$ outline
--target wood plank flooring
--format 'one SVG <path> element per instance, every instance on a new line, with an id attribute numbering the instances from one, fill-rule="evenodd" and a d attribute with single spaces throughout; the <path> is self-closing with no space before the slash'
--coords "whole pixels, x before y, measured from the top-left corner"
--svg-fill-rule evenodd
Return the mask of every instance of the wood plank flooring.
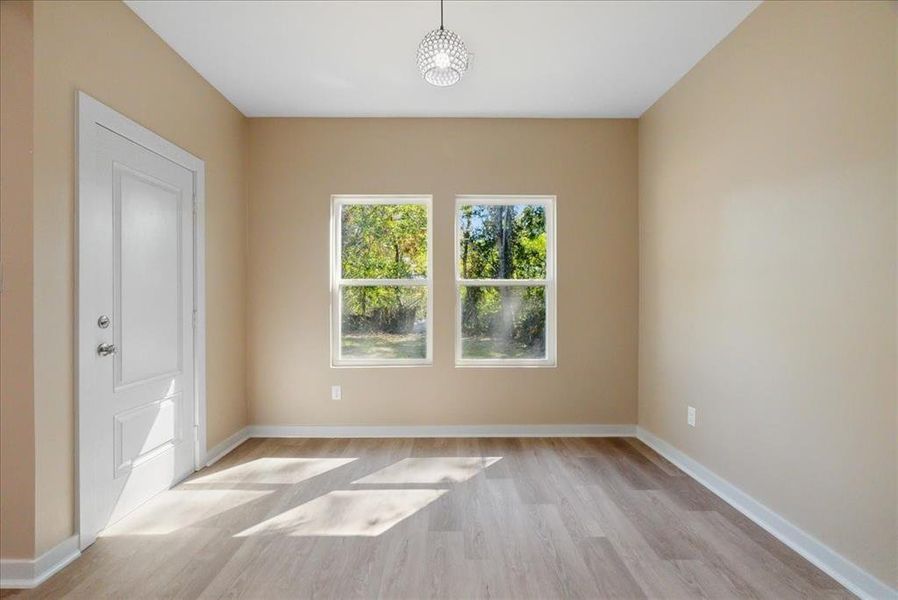
<path id="1" fill-rule="evenodd" d="M 640 442 L 621 438 L 433 439 L 251 439 L 217 463 L 145 505 L 108 530 L 83 556 L 36 590 L 3 593 L 14 598 L 464 598 L 772 598 L 851 598 L 846 590 Z"/>

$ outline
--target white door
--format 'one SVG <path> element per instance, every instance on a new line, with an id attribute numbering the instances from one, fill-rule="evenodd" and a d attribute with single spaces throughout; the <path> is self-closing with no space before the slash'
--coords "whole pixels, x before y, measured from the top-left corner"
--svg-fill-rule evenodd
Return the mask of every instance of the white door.
<path id="1" fill-rule="evenodd" d="M 189 474 L 194 468 L 195 429 L 194 316 L 194 172 L 95 122 L 87 122 L 88 130 L 80 132 L 79 235 L 79 503 L 82 548 L 93 542 L 98 532 Z"/>

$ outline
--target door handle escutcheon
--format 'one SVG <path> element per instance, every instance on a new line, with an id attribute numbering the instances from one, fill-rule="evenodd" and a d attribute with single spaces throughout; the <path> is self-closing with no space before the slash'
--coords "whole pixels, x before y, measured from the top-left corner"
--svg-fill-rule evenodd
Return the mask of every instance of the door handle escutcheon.
<path id="1" fill-rule="evenodd" d="M 114 354 L 118 351 L 114 344 L 101 343 L 97 348 L 98 355 L 102 356 L 106 356 Z"/>

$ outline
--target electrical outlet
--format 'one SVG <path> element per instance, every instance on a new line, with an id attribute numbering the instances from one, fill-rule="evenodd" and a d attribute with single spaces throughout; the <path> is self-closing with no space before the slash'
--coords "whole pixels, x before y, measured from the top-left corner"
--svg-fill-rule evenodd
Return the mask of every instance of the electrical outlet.
<path id="1" fill-rule="evenodd" d="M 331 385 L 331 400 L 341 400 L 342 396 L 342 391 L 340 385 Z"/>
<path id="2" fill-rule="evenodd" d="M 696 411 L 695 407 L 687 406 L 687 423 L 689 426 L 696 427 Z"/>

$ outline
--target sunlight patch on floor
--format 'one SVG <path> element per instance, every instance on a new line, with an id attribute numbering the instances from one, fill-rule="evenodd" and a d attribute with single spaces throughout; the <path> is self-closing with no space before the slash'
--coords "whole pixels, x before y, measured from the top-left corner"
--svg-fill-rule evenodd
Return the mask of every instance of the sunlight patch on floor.
<path id="1" fill-rule="evenodd" d="M 350 463 L 357 458 L 297 458 L 265 457 L 209 474 L 193 478 L 187 483 L 270 484 L 296 484 Z"/>
<path id="2" fill-rule="evenodd" d="M 161 493 L 113 525 L 101 532 L 100 537 L 108 537 L 132 535 L 166 535 L 260 498 L 271 493 L 270 491 L 173 489 Z"/>
<path id="3" fill-rule="evenodd" d="M 422 509 L 449 490 L 415 489 L 411 490 L 371 490 L 333 491 L 292 509 L 239 533 L 234 537 L 244 537 L 256 535 L 319 536 L 378 536 L 409 516 Z"/>
<path id="4" fill-rule="evenodd" d="M 428 457 L 426 458 L 406 458 L 367 476 L 352 482 L 356 484 L 425 484 L 458 483 L 466 481 L 488 467 L 500 460 L 502 457 Z"/>

